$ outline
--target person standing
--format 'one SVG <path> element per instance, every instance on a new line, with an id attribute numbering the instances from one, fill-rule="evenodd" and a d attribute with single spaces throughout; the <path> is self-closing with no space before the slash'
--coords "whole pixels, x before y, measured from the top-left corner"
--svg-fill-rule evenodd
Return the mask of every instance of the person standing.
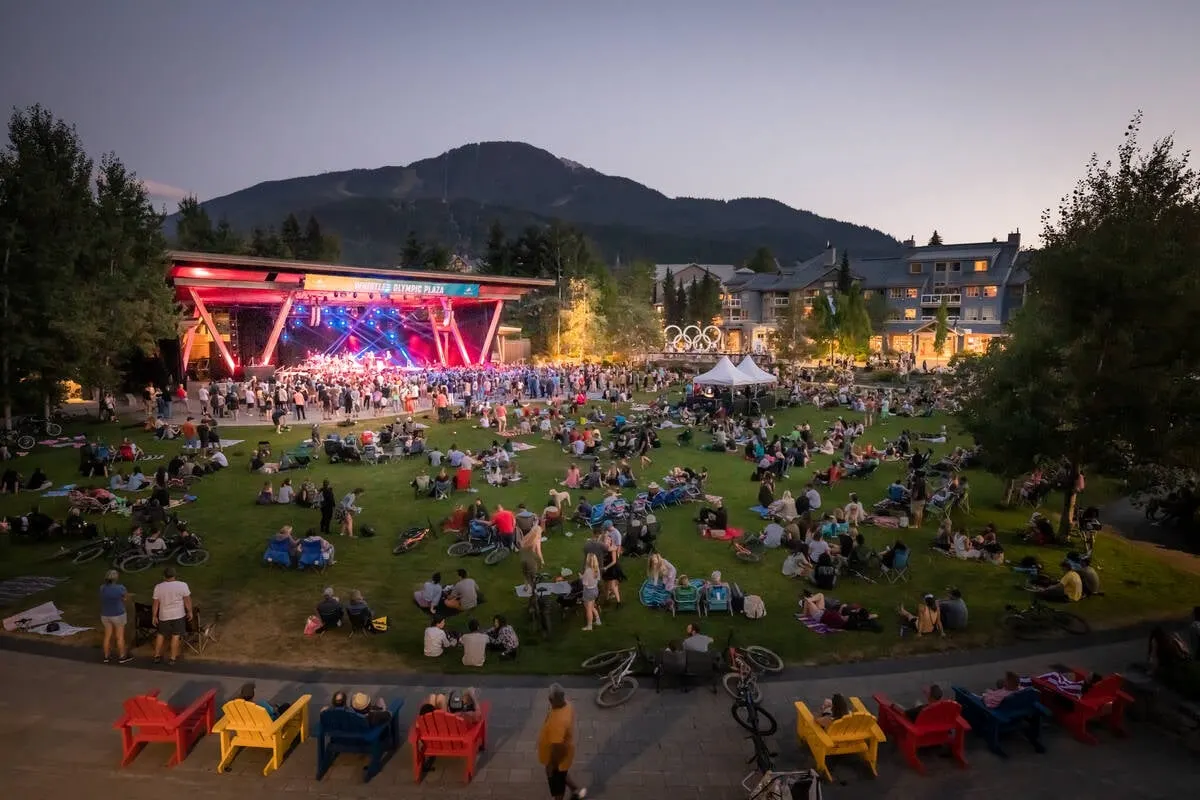
<path id="1" fill-rule="evenodd" d="M 324 534 L 329 534 L 332 518 L 337 502 L 334 492 L 327 478 L 323 483 L 320 493 L 319 505 L 321 514 L 320 528 L 320 532 Z"/>
<path id="2" fill-rule="evenodd" d="M 101 619 L 103 630 L 103 661 L 108 664 L 111 660 L 112 644 L 115 639 L 118 663 L 124 664 L 134 660 L 127 654 L 125 631 L 127 620 L 126 604 L 128 596 L 126 588 L 118 582 L 120 575 L 118 571 L 114 569 L 108 571 L 100 591 Z"/>
<path id="3" fill-rule="evenodd" d="M 178 659 L 180 647 L 180 639 L 186 632 L 188 623 L 193 619 L 193 609 L 189 588 L 186 583 L 178 580 L 174 567 L 167 567 L 164 571 L 164 580 L 155 586 L 153 592 L 152 623 L 157 629 L 154 658 L 154 663 L 161 663 L 166 637 L 170 636 L 170 653 L 168 664 L 173 666 Z"/>
<path id="4" fill-rule="evenodd" d="M 306 397 L 301 389 L 298 386 L 293 393 L 294 414 L 297 420 L 306 420 Z"/>
<path id="5" fill-rule="evenodd" d="M 555 800 L 562 800 L 570 788 L 572 800 L 581 800 L 587 796 L 587 790 L 573 781 L 569 774 L 575 753 L 575 719 L 573 706 L 567 701 L 563 687 L 555 682 L 549 688 L 548 699 L 550 707 L 539 733 L 538 742 L 538 757 L 546 772 L 551 797 Z"/>

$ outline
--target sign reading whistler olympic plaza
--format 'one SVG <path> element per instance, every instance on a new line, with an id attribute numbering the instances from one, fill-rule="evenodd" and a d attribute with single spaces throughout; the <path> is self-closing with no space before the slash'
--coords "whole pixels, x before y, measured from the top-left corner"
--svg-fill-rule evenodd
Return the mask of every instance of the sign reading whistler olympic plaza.
<path id="1" fill-rule="evenodd" d="M 303 288 L 314 291 L 353 293 L 370 293 L 386 296 L 393 295 L 410 296 L 478 298 L 480 293 L 480 286 L 476 284 L 452 283 L 437 283 L 404 281 L 376 280 L 306 274 Z"/>

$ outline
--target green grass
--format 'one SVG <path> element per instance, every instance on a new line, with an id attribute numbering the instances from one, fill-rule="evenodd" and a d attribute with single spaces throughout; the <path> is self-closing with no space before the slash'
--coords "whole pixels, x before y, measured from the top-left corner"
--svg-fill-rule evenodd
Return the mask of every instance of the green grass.
<path id="1" fill-rule="evenodd" d="M 512 593 L 521 576 L 516 558 L 490 568 L 477 558 L 457 559 L 446 556 L 447 537 L 425 542 L 415 552 L 399 557 L 390 554 L 398 531 L 446 516 L 453 504 L 414 498 L 409 482 L 424 464 L 413 461 L 377 466 L 318 463 L 306 473 L 317 482 L 329 477 L 339 496 L 357 485 L 365 488 L 359 525 L 372 525 L 380 533 L 375 539 L 334 539 L 339 563 L 323 575 L 268 569 L 260 562 L 267 538 L 284 523 L 301 531 L 318 523 L 318 513 L 293 507 L 259 507 L 253 501 L 264 477 L 246 472 L 247 457 L 258 439 L 270 439 L 277 454 L 308 435 L 301 427 L 279 437 L 267 428 L 227 428 L 223 436 L 246 441 L 228 450 L 232 469 L 202 479 L 192 490 L 201 498 L 181 511 L 213 555 L 206 567 L 180 569 L 203 612 L 221 611 L 221 641 L 207 655 L 223 661 L 266 661 L 311 666 L 462 670 L 455 655 L 433 663 L 421 657 L 421 632 L 427 619 L 411 603 L 411 593 L 434 570 L 448 576 L 463 565 L 478 579 L 488 601 L 475 612 L 484 624 L 501 612 L 516 625 L 526 645 L 517 664 L 489 664 L 488 671 L 560 673 L 577 670 L 581 659 L 600 650 L 632 644 L 634 633 L 654 647 L 680 635 L 689 618 L 643 608 L 636 599 L 646 564 L 626 558 L 623 608 L 604 608 L 604 626 L 585 634 L 580 613 L 560 624 L 550 642 L 537 643 L 525 620 L 524 604 Z M 1004 567 L 953 561 L 927 549 L 935 525 L 900 533 L 913 550 L 911 584 L 891 585 L 844 580 L 834 595 L 880 612 L 885 632 L 816 636 L 791 619 L 802 584 L 781 576 L 782 552 L 770 552 L 760 565 L 735 561 L 728 545 L 699 538 L 692 520 L 697 509 L 686 506 L 660 512 L 659 550 L 685 574 L 704 577 L 715 569 L 766 601 L 768 616 L 761 622 L 715 615 L 704 625 L 721 642 L 733 627 L 740 642 L 770 646 L 792 663 L 848 661 L 924 651 L 975 647 L 1003 640 L 999 623 L 1005 604 L 1025 602 L 1020 576 Z M 1098 548 L 1106 594 L 1072 607 L 1099 628 L 1178 613 L 1188 605 L 1177 591 L 1184 577 L 1152 552 L 1114 536 L 1105 536 Z M 0 575 L 68 575 L 70 582 L 26 600 L 28 606 L 53 598 L 73 624 L 95 625 L 97 589 L 107 564 L 74 565 L 46 559 L 59 545 L 6 544 Z M 733 526 L 750 529 L 761 524 L 750 511 L 759 485 L 748 479 L 753 466 L 739 457 L 677 447 L 669 430 L 652 466 L 636 472 L 642 484 L 661 478 L 672 464 L 709 468 L 709 492 L 725 496 Z M 344 599 L 352 589 L 362 589 L 375 612 L 389 615 L 391 629 L 386 635 L 348 640 L 341 634 L 304 638 L 302 629 L 325 584 L 333 586 Z M 948 585 L 961 587 L 970 606 L 971 628 L 946 639 L 899 637 L 893 609 L 902 602 L 911 608 L 925 590 L 940 594 Z M 484 503 L 542 509 L 549 485 L 560 479 L 569 460 L 555 445 L 534 436 L 535 449 L 519 455 L 518 464 L 529 479 L 506 488 L 491 488 L 478 479 Z M 971 471 L 973 513 L 962 522 L 973 531 L 990 521 L 1000 526 L 1010 561 L 1035 552 L 1051 566 L 1059 554 L 1017 544 L 1014 532 L 1022 527 L 1030 511 L 999 508 L 1002 487 L 993 476 Z M 869 507 L 903 467 L 886 462 L 869 481 L 848 481 L 822 494 L 825 509 L 844 504 L 854 490 Z M 40 464 L 57 484 L 77 482 L 75 450 L 40 448 L 17 463 L 26 475 Z M 544 547 L 548 569 L 580 568 L 582 540 L 578 527 L 574 539 L 555 533 Z M 429 439 L 445 448 L 452 442 L 476 450 L 490 442 L 493 434 L 459 423 L 432 427 Z M 802 408 L 783 411 L 777 417 L 781 431 L 803 420 L 820 430 L 840 412 Z M 868 430 L 868 439 L 878 444 L 905 428 L 935 430 L 944 420 L 892 420 Z M 159 573 L 152 571 L 123 578 L 132 593 L 147 599 Z M 26 511 L 33 497 L 0 496 L 0 514 Z M 880 549 L 895 537 L 894 531 L 863 527 L 870 545 Z M 136 439 L 151 453 L 173 454 L 178 443 L 161 443 L 138 433 Z M 130 432 L 91 424 L 74 430 L 115 440 Z M 796 469 L 776 490 L 799 489 L 813 471 Z M 66 509 L 66 499 L 44 499 L 42 509 L 60 518 Z M 98 637 L 93 633 L 70 638 L 68 644 L 94 645 Z M 108 516 L 100 524 L 127 530 L 127 519 Z M 1092 487 L 1088 502 L 1099 502 L 1103 488 Z M 454 502 L 470 502 L 474 496 L 459 495 Z M 938 455 L 956 443 L 934 447 Z M 460 617 L 450 627 L 465 628 Z M 305 473 L 292 473 L 296 484 Z"/>

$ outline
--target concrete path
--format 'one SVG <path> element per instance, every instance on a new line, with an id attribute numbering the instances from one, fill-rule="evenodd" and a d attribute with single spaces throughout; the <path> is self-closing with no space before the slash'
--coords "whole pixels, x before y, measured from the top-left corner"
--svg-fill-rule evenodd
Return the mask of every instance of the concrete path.
<path id="1" fill-rule="evenodd" d="M 0 655 L 0 753 L 4 754 L 6 796 L 50 800 L 81 797 L 157 800 L 165 795 L 195 798 L 361 798 L 392 797 L 533 798 L 548 797 L 535 757 L 535 740 L 546 707 L 542 688 L 489 688 L 484 691 L 493 708 L 489 749 L 473 784 L 463 787 L 461 761 L 440 762 L 420 787 L 413 783 L 410 750 L 405 746 L 370 785 L 360 783 L 362 760 L 344 755 L 320 784 L 314 780 L 315 746 L 311 740 L 298 747 L 276 774 L 262 778 L 263 755 L 252 751 L 239 755 L 230 774 L 217 775 L 217 737 L 204 737 L 183 765 L 166 770 L 167 747 L 151 745 L 128 770 L 119 770 L 120 736 L 111 729 L 124 697 L 158 687 L 172 702 L 185 702 L 212 687 L 225 700 L 247 677 L 195 675 L 161 669 L 90 664 L 9 651 Z M 838 782 L 824 788 L 827 799 L 1021 797 L 1167 798 L 1193 793 L 1200 766 L 1182 747 L 1146 727 L 1136 727 L 1130 740 L 1117 741 L 1102 732 L 1100 745 L 1088 748 L 1052 727 L 1047 736 L 1048 754 L 1039 756 L 1015 741 L 1005 763 L 971 741 L 968 770 L 931 754 L 928 777 L 918 776 L 904 765 L 891 744 L 884 745 L 878 780 L 851 759 L 839 760 L 833 767 Z M 673 800 L 742 798 L 750 746 L 729 716 L 730 701 L 724 694 L 641 691 L 627 707 L 605 711 L 594 706 L 590 689 L 574 688 L 569 692 L 577 706 L 579 751 L 575 771 L 597 797 L 626 798 L 668 796 Z M 1014 661 L 867 677 L 827 677 L 764 684 L 764 706 L 779 718 L 781 729 L 775 738 L 780 769 L 806 767 L 811 763 L 795 742 L 793 700 L 800 699 L 814 706 L 835 690 L 864 698 L 881 691 L 901 702 L 913 702 L 926 682 L 985 688 L 1007 669 L 1037 674 L 1060 662 L 1102 671 L 1123 670 L 1140 655 L 1140 643 L 1123 643 L 1028 657 Z M 316 711 L 336 688 L 352 688 L 407 701 L 401 722 L 410 723 L 421 696 L 444 687 L 306 684 L 263 679 L 258 682 L 260 696 L 283 701 L 311 691 Z"/>

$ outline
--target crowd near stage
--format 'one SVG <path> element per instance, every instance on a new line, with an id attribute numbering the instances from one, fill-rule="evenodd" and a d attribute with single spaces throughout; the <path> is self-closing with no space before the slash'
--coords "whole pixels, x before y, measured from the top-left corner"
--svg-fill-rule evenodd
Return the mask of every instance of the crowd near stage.
<path id="1" fill-rule="evenodd" d="M 392 368 L 476 367 L 525 355 L 510 339 L 521 331 L 499 325 L 505 305 L 539 289 L 556 286 L 553 280 L 338 265 L 233 255 L 171 251 L 169 276 L 187 320 L 181 325 L 181 360 L 186 374 L 194 378 L 236 377 L 271 374 L 277 367 L 296 366 L 323 357 L 347 357 Z"/>

